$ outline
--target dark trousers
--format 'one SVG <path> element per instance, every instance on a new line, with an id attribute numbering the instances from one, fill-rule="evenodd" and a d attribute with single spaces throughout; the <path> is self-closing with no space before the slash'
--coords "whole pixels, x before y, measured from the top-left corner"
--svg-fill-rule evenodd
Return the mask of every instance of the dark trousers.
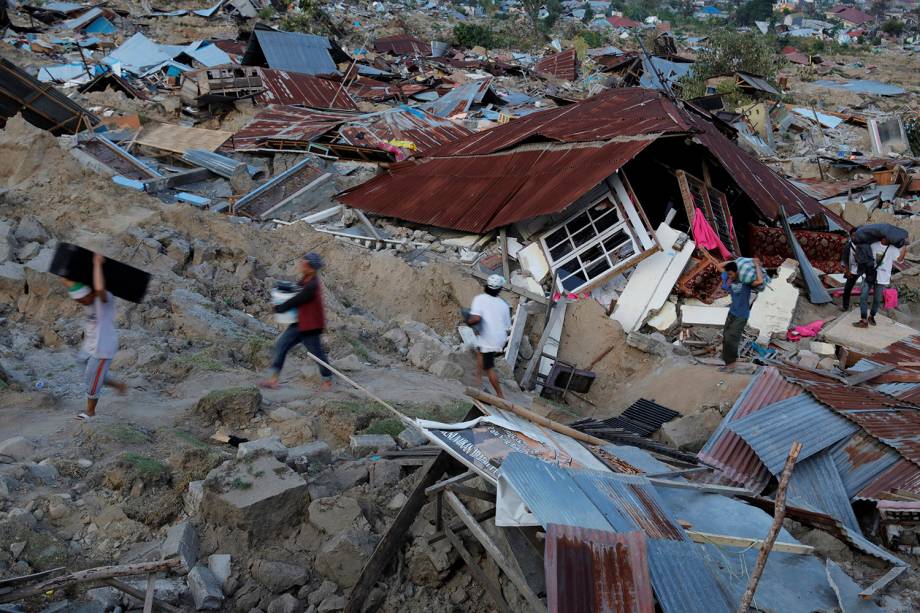
<path id="1" fill-rule="evenodd" d="M 723 336 L 722 359 L 726 365 L 730 365 L 737 361 L 739 348 L 744 330 L 747 322 L 747 318 L 739 318 L 729 313 L 723 331 Z"/>
<path id="2" fill-rule="evenodd" d="M 843 292 L 843 300 L 842 304 L 843 310 L 848 311 L 850 307 L 851 297 L 853 290 L 860 275 L 847 274 Z"/>
<path id="3" fill-rule="evenodd" d="M 861 317 L 864 321 L 869 316 L 868 297 L 870 289 L 873 291 L 873 297 L 871 311 L 871 316 L 874 317 L 878 312 L 882 299 L 883 291 L 887 286 L 876 283 L 871 285 L 865 280 L 862 285 L 860 297 L 860 307 Z"/>
<path id="4" fill-rule="evenodd" d="M 277 374 L 282 370 L 288 352 L 299 343 L 303 344 L 307 351 L 328 364 L 328 359 L 321 342 L 321 330 L 305 331 L 298 330 L 298 323 L 293 323 L 277 339 L 274 352 L 274 358 L 270 368 Z M 331 378 L 332 374 L 326 367 L 319 365 L 320 374 L 325 379 Z"/>

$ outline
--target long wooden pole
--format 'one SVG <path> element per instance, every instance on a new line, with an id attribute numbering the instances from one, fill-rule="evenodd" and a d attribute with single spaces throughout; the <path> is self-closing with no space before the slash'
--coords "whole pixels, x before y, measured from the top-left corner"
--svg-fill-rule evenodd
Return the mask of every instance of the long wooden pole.
<path id="1" fill-rule="evenodd" d="M 780 478 L 775 500 L 774 520 L 760 550 L 757 561 L 738 609 L 736 613 L 747 613 L 752 602 L 757 586 L 762 575 L 770 552 L 780 532 L 785 515 L 786 499 L 786 492 L 793 468 L 802 448 L 801 442 L 793 441 Z"/>
<path id="2" fill-rule="evenodd" d="M 465 393 L 471 397 L 491 405 L 514 413 L 537 424 L 559 433 L 589 444 L 603 446 L 609 444 L 609 442 L 564 425 L 533 412 L 523 407 L 483 391 L 468 386 Z"/>

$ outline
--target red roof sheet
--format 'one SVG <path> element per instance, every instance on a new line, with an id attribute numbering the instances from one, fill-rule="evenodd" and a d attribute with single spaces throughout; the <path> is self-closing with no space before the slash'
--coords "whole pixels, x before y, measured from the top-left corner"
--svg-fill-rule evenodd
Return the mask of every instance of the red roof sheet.
<path id="1" fill-rule="evenodd" d="M 655 609 L 648 563 L 646 535 L 640 531 L 617 533 L 549 523 L 546 533 L 545 563 L 548 610 L 557 612 L 605 611 L 623 613 L 652 613 Z"/>
<path id="2" fill-rule="evenodd" d="M 430 43 L 409 35 L 402 34 L 379 38 L 374 41 L 374 49 L 379 53 L 388 53 L 399 56 L 405 55 L 430 56 L 432 52 Z"/>
<path id="3" fill-rule="evenodd" d="M 377 147 L 380 141 L 399 140 L 415 143 L 417 154 L 424 154 L 430 150 L 472 134 L 470 130 L 447 119 L 441 118 L 417 108 L 399 107 L 394 109 L 362 118 L 343 126 L 339 132 L 342 140 L 354 146 Z"/>
<path id="4" fill-rule="evenodd" d="M 323 109 L 358 110 L 357 106 L 345 88 L 339 83 L 304 74 L 263 68 L 260 70 L 263 86 L 267 89 L 263 93 L 256 97 L 256 101 L 265 105 L 300 105 Z"/>
<path id="5" fill-rule="evenodd" d="M 883 472 L 856 494 L 855 498 L 878 500 L 884 497 L 884 493 L 896 490 L 903 490 L 916 494 L 920 494 L 920 467 L 910 461 L 902 459 Z"/>
<path id="6" fill-rule="evenodd" d="M 432 88 L 430 86 L 417 84 L 392 84 L 379 81 L 366 77 L 359 77 L 347 85 L 348 90 L 352 97 L 376 102 L 380 102 L 396 98 L 400 96 L 407 96 L 427 90 Z"/>
<path id="7" fill-rule="evenodd" d="M 306 145 L 347 120 L 358 116 L 351 113 L 314 110 L 291 106 L 269 106 L 258 114 L 225 143 L 223 149 L 236 150 L 280 150 L 303 149 Z"/>
<path id="8" fill-rule="evenodd" d="M 624 16 L 611 16 L 606 19 L 613 27 L 618 28 L 636 28 L 641 26 L 640 23 L 629 18 Z"/>
<path id="9" fill-rule="evenodd" d="M 574 81 L 577 77 L 577 59 L 575 49 L 571 49 L 548 56 L 539 61 L 534 67 L 534 71 L 539 74 L 550 75 L 568 81 Z"/>
<path id="10" fill-rule="evenodd" d="M 870 15 L 853 7 L 846 7 L 841 10 L 835 10 L 833 16 L 843 21 L 856 25 L 860 25 L 872 21 L 874 18 Z"/>

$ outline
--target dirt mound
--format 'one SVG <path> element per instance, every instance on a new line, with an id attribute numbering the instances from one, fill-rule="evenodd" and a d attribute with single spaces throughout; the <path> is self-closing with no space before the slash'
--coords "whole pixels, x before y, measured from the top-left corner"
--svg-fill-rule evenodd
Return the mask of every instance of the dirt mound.
<path id="1" fill-rule="evenodd" d="M 0 131 L 0 149 L 4 152 L 0 159 L 0 185 L 8 187 L 26 187 L 25 183 L 29 183 L 30 188 L 36 183 L 40 184 L 63 179 L 74 180 L 83 173 L 67 172 L 74 170 L 70 164 L 65 163 L 67 155 L 60 147 L 56 138 L 49 133 L 28 123 L 20 114 L 8 120 L 4 130 Z"/>

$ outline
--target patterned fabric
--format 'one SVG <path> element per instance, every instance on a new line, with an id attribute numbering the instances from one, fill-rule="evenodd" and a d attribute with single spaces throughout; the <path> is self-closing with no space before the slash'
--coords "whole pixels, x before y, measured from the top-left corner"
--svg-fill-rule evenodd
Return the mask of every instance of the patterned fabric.
<path id="1" fill-rule="evenodd" d="M 693 268 L 680 277 L 677 287 L 678 292 L 681 296 L 695 298 L 709 304 L 718 298 L 727 294 L 721 286 L 721 275 L 714 265 L 707 260 L 701 260 Z"/>
<path id="2" fill-rule="evenodd" d="M 847 240 L 846 235 L 802 230 L 793 230 L 794 234 L 813 267 L 825 273 L 842 273 L 846 271 L 840 261 L 840 255 Z M 749 225 L 747 251 L 760 258 L 766 268 L 777 268 L 785 259 L 796 259 L 787 242 L 783 229 Z"/>

